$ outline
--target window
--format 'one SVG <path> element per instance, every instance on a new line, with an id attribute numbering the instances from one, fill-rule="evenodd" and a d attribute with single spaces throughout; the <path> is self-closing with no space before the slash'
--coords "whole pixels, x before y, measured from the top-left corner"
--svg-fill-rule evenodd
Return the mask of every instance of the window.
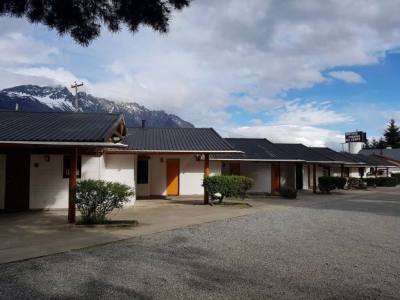
<path id="1" fill-rule="evenodd" d="M 323 173 L 323 176 L 330 176 L 330 167 L 326 166 L 323 166 L 323 171 L 322 169 Z"/>
<path id="2" fill-rule="evenodd" d="M 137 184 L 148 184 L 148 158 L 140 158 L 138 159 L 137 168 Z"/>
<path id="3" fill-rule="evenodd" d="M 349 167 L 345 167 L 344 170 L 344 177 L 350 177 L 350 168 Z"/>
<path id="4" fill-rule="evenodd" d="M 63 178 L 69 178 L 70 173 L 71 157 L 72 156 L 64 156 L 63 161 Z M 77 178 L 81 178 L 81 156 L 78 156 L 77 165 Z"/>

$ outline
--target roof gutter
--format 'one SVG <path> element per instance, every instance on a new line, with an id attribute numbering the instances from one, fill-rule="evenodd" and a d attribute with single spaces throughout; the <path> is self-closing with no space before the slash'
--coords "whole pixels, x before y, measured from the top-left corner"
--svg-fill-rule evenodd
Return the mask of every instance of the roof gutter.
<path id="1" fill-rule="evenodd" d="M 305 162 L 304 160 L 300 160 L 298 159 L 294 160 L 290 159 L 234 159 L 224 158 L 220 159 L 216 158 L 210 158 L 210 160 L 215 161 L 240 161 L 261 162 Z"/>
<path id="2" fill-rule="evenodd" d="M 123 150 L 124 153 L 149 153 L 147 154 L 156 153 L 175 153 L 196 154 L 200 153 L 213 154 L 223 154 L 225 153 L 240 154 L 244 152 L 233 150 L 222 151 L 214 150 L 213 151 L 207 150 L 136 150 L 126 149 L 128 150 Z M 111 150 L 106 152 L 112 152 L 117 151 L 119 150 Z"/>
<path id="3" fill-rule="evenodd" d="M 0 146 L 3 145 L 24 145 L 45 146 L 70 147 L 94 147 L 115 148 L 125 148 L 129 146 L 124 144 L 119 143 L 101 142 L 59 142 L 37 141 L 0 141 Z"/>

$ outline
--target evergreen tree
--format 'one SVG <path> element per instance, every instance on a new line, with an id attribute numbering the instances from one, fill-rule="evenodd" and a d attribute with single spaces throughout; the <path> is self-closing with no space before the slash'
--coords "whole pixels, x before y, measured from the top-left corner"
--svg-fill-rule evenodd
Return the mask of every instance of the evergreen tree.
<path id="1" fill-rule="evenodd" d="M 100 35 L 102 26 L 115 33 L 125 26 L 133 33 L 142 25 L 148 26 L 159 32 L 167 32 L 172 11 L 181 9 L 189 5 L 191 0 L 100 0 L 93 1 L 83 0 L 66 1 L 64 0 L 43 0 L 39 1 L 19 0 L 0 0 L 0 16 L 25 17 L 32 23 L 39 23 L 57 31 L 60 35 L 68 34 L 77 42 L 82 45 L 86 46 L 94 39 Z"/>
<path id="2" fill-rule="evenodd" d="M 386 145 L 387 146 L 389 146 L 393 148 L 400 148 L 400 130 L 396 123 L 394 119 L 391 119 L 384 133 L 384 137 Z"/>

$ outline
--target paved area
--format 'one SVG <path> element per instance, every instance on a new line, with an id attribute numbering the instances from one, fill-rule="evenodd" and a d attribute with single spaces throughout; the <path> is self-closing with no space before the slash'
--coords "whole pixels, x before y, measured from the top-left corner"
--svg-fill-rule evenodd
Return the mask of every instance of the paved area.
<path id="1" fill-rule="evenodd" d="M 137 201 L 134 207 L 119 210 L 112 213 L 111 218 L 117 220 L 130 220 L 134 219 L 139 221 L 139 226 L 127 228 L 90 227 L 76 226 L 67 224 L 66 211 L 37 212 L 0 214 L 0 263 L 9 262 L 52 254 L 70 250 L 83 248 L 115 241 L 192 225 L 210 222 L 253 213 L 270 208 L 269 202 L 245 200 L 252 203 L 252 208 L 222 207 L 212 207 L 202 205 L 201 197 L 192 197 L 188 198 L 180 197 L 169 200 L 149 200 Z"/>
<path id="2" fill-rule="evenodd" d="M 345 197 L 320 196 L 298 201 L 269 201 L 272 209 L 266 209 L 250 215 L 148 235 L 100 246 L 19 262 L 0 265 L 0 298 L 5 299 L 71 299 L 75 298 L 124 299 L 400 299 L 400 189 L 378 189 L 371 192 L 359 191 Z"/>

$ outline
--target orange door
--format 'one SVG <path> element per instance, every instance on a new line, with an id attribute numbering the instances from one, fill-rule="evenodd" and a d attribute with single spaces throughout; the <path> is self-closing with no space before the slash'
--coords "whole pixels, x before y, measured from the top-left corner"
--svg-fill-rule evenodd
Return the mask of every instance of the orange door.
<path id="1" fill-rule="evenodd" d="M 175 196 L 179 195 L 179 174 L 180 170 L 179 163 L 179 159 L 168 159 L 167 162 L 167 195 L 171 196 Z"/>
<path id="2" fill-rule="evenodd" d="M 279 195 L 280 183 L 280 168 L 279 164 L 272 164 L 271 169 L 271 183 L 272 181 L 271 188 L 271 193 L 274 195 Z"/>

